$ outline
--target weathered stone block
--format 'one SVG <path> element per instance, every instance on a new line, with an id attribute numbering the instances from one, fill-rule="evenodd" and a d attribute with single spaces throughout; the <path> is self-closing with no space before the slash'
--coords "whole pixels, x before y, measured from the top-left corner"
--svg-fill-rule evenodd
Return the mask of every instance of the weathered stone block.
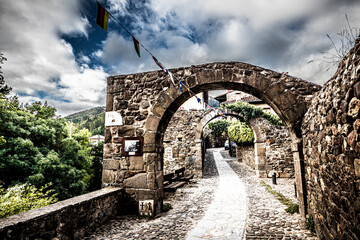
<path id="1" fill-rule="evenodd" d="M 152 108 L 151 112 L 155 115 L 161 117 L 162 117 L 166 109 L 162 106 L 159 104 L 155 104 Z"/>
<path id="2" fill-rule="evenodd" d="M 355 175 L 358 177 L 360 177 L 360 159 L 358 158 L 357 157 L 354 161 L 354 165 Z"/>
<path id="3" fill-rule="evenodd" d="M 156 173 L 154 172 L 148 172 L 147 175 L 147 185 L 149 189 L 151 189 L 155 190 L 157 188 L 156 183 Z"/>
<path id="4" fill-rule="evenodd" d="M 144 170 L 144 161 L 142 156 L 130 156 L 129 159 L 130 163 L 129 170 Z"/>
<path id="5" fill-rule="evenodd" d="M 145 173 L 139 173 L 132 177 L 125 179 L 123 183 L 124 183 L 124 187 L 129 188 L 143 189 L 147 189 L 147 174 Z"/>
<path id="6" fill-rule="evenodd" d="M 147 117 L 145 126 L 146 130 L 151 131 L 157 131 L 158 125 L 159 127 L 160 120 L 159 118 L 153 115 L 151 115 Z"/>
<path id="7" fill-rule="evenodd" d="M 116 171 L 103 169 L 102 174 L 102 183 L 113 183 L 115 179 L 116 175 Z"/>
<path id="8" fill-rule="evenodd" d="M 104 159 L 103 162 L 103 169 L 106 170 L 118 170 L 119 168 L 119 162 L 118 160 L 108 159 Z"/>
<path id="9" fill-rule="evenodd" d="M 353 98 L 352 98 L 349 104 L 349 106 L 348 115 L 354 118 L 355 118 L 359 115 L 360 105 L 360 100 L 355 97 Z"/>
<path id="10" fill-rule="evenodd" d="M 107 94 L 106 99 L 106 111 L 113 111 L 113 95 L 111 94 Z"/>

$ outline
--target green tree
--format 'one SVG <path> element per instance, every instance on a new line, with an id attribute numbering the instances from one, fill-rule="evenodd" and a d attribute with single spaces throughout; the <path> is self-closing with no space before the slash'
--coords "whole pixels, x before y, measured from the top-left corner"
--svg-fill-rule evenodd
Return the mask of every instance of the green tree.
<path id="1" fill-rule="evenodd" d="M 1 69 L 1 67 L 2 69 L 1 64 L 5 63 L 3 62 L 8 60 L 2 55 L 4 54 L 0 53 L 0 98 L 4 97 L 3 96 L 8 94 L 11 90 L 11 88 L 5 84 L 4 78 L 2 74 L 3 73 Z"/>
<path id="2" fill-rule="evenodd" d="M 92 191 L 97 190 L 101 188 L 102 180 L 102 172 L 103 154 L 104 142 L 101 142 L 97 145 L 92 146 L 92 150 L 91 153 L 94 158 L 93 160 L 93 164 L 91 168 L 91 172 L 92 176 L 91 181 L 89 187 L 89 191 Z"/>
<path id="3" fill-rule="evenodd" d="M 65 119 L 55 118 L 55 109 L 49 106 L 41 104 L 37 102 L 22 109 L 15 104 L 11 105 L 10 101 L 4 99 L 4 103 L 0 110 L 0 133 L 6 141 L 0 142 L 0 181 L 7 187 L 16 183 L 30 183 L 40 187 L 50 182 L 53 182 L 53 187 L 61 200 L 67 198 L 75 196 L 86 192 L 92 180 L 92 172 L 91 168 L 93 159 L 89 142 L 90 131 L 83 129 L 72 126 L 72 136 L 70 137 L 68 128 Z"/>
<path id="4" fill-rule="evenodd" d="M 227 133 L 227 129 L 228 127 L 231 123 L 229 121 L 225 120 L 217 120 L 209 123 L 208 126 L 210 129 L 214 131 L 216 137 L 220 137 L 223 132 Z"/>

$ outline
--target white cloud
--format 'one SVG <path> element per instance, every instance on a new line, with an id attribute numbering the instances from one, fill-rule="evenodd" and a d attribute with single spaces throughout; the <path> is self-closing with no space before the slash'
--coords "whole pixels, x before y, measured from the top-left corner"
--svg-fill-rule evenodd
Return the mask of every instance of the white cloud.
<path id="1" fill-rule="evenodd" d="M 88 19 L 81 14 L 81 5 L 83 1 L 74 1 L 70 0 L 64 1 L 50 0 L 46 1 L 38 0 L 32 1 L 19 0 L 15 1 L 1 1 L 0 20 L 3 24 L 0 25 L 0 51 L 4 53 L 8 60 L 4 65 L 4 75 L 7 83 L 18 93 L 31 95 L 19 98 L 24 101 L 45 100 L 57 107 L 60 114 L 73 112 L 81 109 L 85 106 L 89 107 L 93 106 L 104 105 L 104 90 L 106 85 L 105 81 L 107 76 L 102 67 L 96 67 L 92 70 L 89 66 L 90 60 L 88 56 L 80 56 L 77 64 L 72 46 L 60 37 L 64 35 L 87 38 L 90 25 Z M 40 99 L 40 92 L 46 92 L 46 96 Z M 63 100 L 69 103 L 64 104 Z"/>
<path id="2" fill-rule="evenodd" d="M 353 26 L 359 27 L 360 17 L 360 2 L 356 0 L 292 0 L 259 0 L 255 1 L 239 0 L 209 0 L 205 1 L 195 0 L 146 0 L 142 1 L 120 0 L 109 0 L 105 4 L 115 16 L 131 30 L 139 41 L 143 44 L 168 68 L 186 66 L 218 61 L 242 61 L 268 68 L 319 83 L 325 83 L 335 70 L 326 71 L 327 67 L 319 62 L 308 64 L 310 60 L 321 59 L 321 53 L 332 48 L 331 43 L 326 36 L 327 32 L 336 40 L 336 33 L 347 27 L 344 14 L 347 13 Z M 81 53 L 74 57 L 74 47 L 60 37 L 66 35 L 87 39 L 91 36 L 88 32 L 90 28 L 90 21 L 81 14 L 86 1 L 82 0 L 77 1 L 35 0 L 31 1 L 21 0 L 11 1 L 1 0 L 0 17 L 1 24 L 0 50 L 8 59 L 3 68 L 6 81 L 16 92 L 31 95 L 20 99 L 28 101 L 40 100 L 40 92 L 46 92 L 47 96 L 42 98 L 57 107 L 62 115 L 93 106 L 104 105 L 106 80 L 107 75 L 125 74 L 159 69 L 149 55 L 141 47 L 141 58 L 137 58 L 131 38 L 120 31 L 116 32 L 120 27 L 110 20 L 109 32 L 106 39 L 88 56 Z M 92 60 L 101 60 L 104 66 L 94 66 Z"/>
<path id="3" fill-rule="evenodd" d="M 347 27 L 345 12 L 349 15 L 350 21 L 354 23 L 360 22 L 360 2 L 351 0 L 346 1 L 324 0 L 315 1 L 309 0 L 297 0 L 293 1 L 279 0 L 270 1 L 266 0 L 250 1 L 240 0 L 227 0 L 223 1 L 211 0 L 206 1 L 194 0 L 180 0 L 176 1 L 158 0 L 150 0 L 146 5 L 153 15 L 136 16 L 137 21 L 133 21 L 133 29 L 143 29 L 135 33 L 141 42 L 145 45 L 168 67 L 177 67 L 216 61 L 242 61 L 280 71 L 288 71 L 293 75 L 319 83 L 325 82 L 330 75 L 325 66 L 316 63 L 308 64 L 312 57 L 321 57 L 320 52 L 327 51 L 332 48 L 331 43 L 325 34 L 330 33 L 335 37 L 337 32 Z M 156 69 L 156 65 L 152 64 L 149 59 L 145 58 L 141 60 L 142 65 L 134 60 L 135 56 L 130 39 L 126 41 L 122 36 L 110 34 L 104 45 L 103 59 L 106 63 L 116 65 L 117 73 L 128 73 Z M 131 8 L 127 12 L 131 14 Z"/>

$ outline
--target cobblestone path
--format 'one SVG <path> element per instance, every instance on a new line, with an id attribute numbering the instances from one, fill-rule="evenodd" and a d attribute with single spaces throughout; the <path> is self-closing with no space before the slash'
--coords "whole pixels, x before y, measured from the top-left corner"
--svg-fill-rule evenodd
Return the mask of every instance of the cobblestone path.
<path id="1" fill-rule="evenodd" d="M 278 185 L 271 185 L 271 179 L 260 179 L 256 177 L 254 171 L 243 163 L 239 163 L 229 156 L 228 151 L 220 150 L 223 160 L 219 163 L 217 172 L 213 155 L 215 150 L 215 156 L 220 159 L 218 149 L 208 149 L 204 165 L 204 178 L 195 180 L 191 183 L 173 193 L 166 196 L 165 202 L 171 203 L 173 207 L 169 212 L 163 213 L 153 219 L 142 218 L 135 216 L 120 216 L 99 228 L 87 238 L 100 240 L 121 239 L 164 239 L 168 240 L 197 239 L 241 239 L 242 230 L 244 239 L 300 239 L 317 240 L 314 234 L 304 228 L 299 214 L 292 215 L 285 212 L 285 206 L 261 186 L 260 181 L 264 181 L 277 191 L 296 202 L 294 192 L 293 179 L 277 179 Z M 231 180 L 219 180 L 218 174 L 222 174 L 224 168 L 228 170 L 229 165 L 235 171 L 237 179 L 241 179 L 245 186 L 247 199 L 247 216 L 245 228 L 242 220 L 245 214 L 239 212 L 227 213 L 219 202 L 218 206 L 219 213 L 211 212 L 212 207 L 217 200 L 217 187 L 221 188 L 221 184 L 228 184 Z M 196 237 L 196 227 L 205 224 L 214 227 L 200 238 Z M 229 224 L 228 231 L 222 230 L 211 222 L 212 215 L 214 223 L 219 218 L 223 220 L 219 224 Z M 229 219 L 236 214 L 238 223 Z M 239 200 L 234 199 L 233 202 L 240 204 Z M 240 206 L 246 206 L 243 202 Z"/>
<path id="2" fill-rule="evenodd" d="M 245 186 L 241 180 L 230 167 L 220 153 L 220 149 L 216 149 L 213 153 L 219 175 L 220 181 L 213 201 L 209 207 L 204 217 L 192 231 L 188 235 L 187 240 L 214 239 L 219 239 L 223 240 L 228 239 L 240 239 L 243 233 L 246 217 L 246 195 Z"/>
<path id="3" fill-rule="evenodd" d="M 277 179 L 277 185 L 272 185 L 272 181 L 270 178 L 264 179 L 260 179 L 255 176 L 255 172 L 250 168 L 244 164 L 234 160 L 228 162 L 233 169 L 244 182 L 246 186 L 248 201 L 248 216 L 246 222 L 245 236 L 244 239 L 281 239 L 285 240 L 298 239 L 317 240 L 318 238 L 312 233 L 306 229 L 299 214 L 290 214 L 285 211 L 286 206 L 285 206 L 271 194 L 266 191 L 264 187 L 259 183 L 262 181 L 269 185 L 276 191 L 280 192 L 288 198 L 297 203 L 294 192 L 294 179 Z"/>
<path id="4" fill-rule="evenodd" d="M 204 163 L 207 167 L 204 171 L 204 178 L 194 180 L 189 184 L 173 193 L 167 195 L 164 201 L 172 204 L 173 209 L 166 213 L 162 213 L 154 219 L 141 218 L 136 216 L 120 216 L 112 220 L 108 223 L 99 228 L 86 239 L 91 240 L 95 239 L 100 240 L 108 240 L 112 239 L 123 240 L 154 239 L 181 240 L 185 239 L 189 230 L 193 228 L 204 215 L 206 210 L 213 199 L 214 192 L 218 184 L 218 178 L 214 160 L 212 150 L 209 150 Z"/>

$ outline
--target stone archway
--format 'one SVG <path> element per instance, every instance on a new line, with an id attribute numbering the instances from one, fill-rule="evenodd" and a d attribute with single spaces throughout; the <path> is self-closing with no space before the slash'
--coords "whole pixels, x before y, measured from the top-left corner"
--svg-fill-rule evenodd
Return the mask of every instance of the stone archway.
<path id="1" fill-rule="evenodd" d="M 136 203 L 140 200 L 151 199 L 155 202 L 156 210 L 160 212 L 163 196 L 163 168 L 162 164 L 163 154 L 162 142 L 164 133 L 171 118 L 177 110 L 190 96 L 184 87 L 180 93 L 179 87 L 171 85 L 166 73 L 158 71 L 143 73 L 109 77 L 108 82 L 106 111 L 116 111 L 123 117 L 123 125 L 118 126 L 106 127 L 103 172 L 103 186 L 113 185 L 124 187 L 125 191 Z M 224 89 L 238 90 L 252 94 L 271 106 L 288 128 L 292 139 L 292 147 L 296 176 L 297 188 L 301 215 L 305 215 L 306 203 L 302 147 L 300 125 L 313 93 L 320 90 L 320 86 L 300 79 L 248 64 L 235 62 L 227 63 L 214 63 L 182 68 L 174 69 L 170 71 L 179 78 L 196 94 L 207 90 Z M 143 156 L 121 156 L 122 137 L 143 136 Z"/>
<path id="2" fill-rule="evenodd" d="M 255 155 L 255 170 L 258 177 L 267 177 L 266 159 L 265 150 L 265 145 L 266 137 L 265 133 L 261 128 L 261 124 L 258 123 L 263 119 L 252 118 L 245 122 L 243 115 L 232 111 L 228 109 L 222 109 L 221 112 L 223 112 L 225 115 L 234 117 L 247 123 L 253 131 L 255 140 L 254 139 L 255 152 L 254 157 Z M 212 120 L 217 117 L 222 116 L 222 115 L 214 111 L 210 111 L 202 118 L 198 125 L 196 133 L 196 139 L 200 142 L 202 138 L 203 128 Z M 201 145 L 197 145 L 198 153 L 201 153 Z M 198 170 L 202 168 L 202 166 L 197 166 Z M 201 158 L 198 155 L 197 159 Z"/>

